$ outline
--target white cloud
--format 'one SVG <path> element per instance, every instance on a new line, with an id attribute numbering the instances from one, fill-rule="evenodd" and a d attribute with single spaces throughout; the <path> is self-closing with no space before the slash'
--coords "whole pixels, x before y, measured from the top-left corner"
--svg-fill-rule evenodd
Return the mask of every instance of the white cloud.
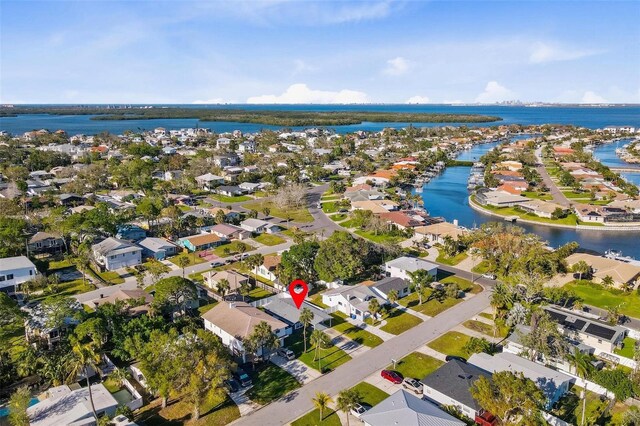
<path id="1" fill-rule="evenodd" d="M 219 98 L 211 98 L 213 99 L 203 100 L 196 100 L 191 103 L 196 104 L 221 104 L 230 103 L 230 102 L 223 100 L 225 99 Z"/>
<path id="2" fill-rule="evenodd" d="M 316 68 L 308 64 L 304 61 L 300 59 L 293 60 L 294 64 L 294 69 L 293 74 L 296 75 L 300 73 L 305 72 L 315 71 L 317 69 Z"/>
<path id="3" fill-rule="evenodd" d="M 479 103 L 492 103 L 509 100 L 512 100 L 514 96 L 514 92 L 501 85 L 496 81 L 491 81 L 487 83 L 484 91 L 476 97 L 475 101 Z"/>
<path id="4" fill-rule="evenodd" d="M 409 68 L 409 64 L 405 58 L 401 57 L 397 57 L 389 60 L 387 62 L 388 65 L 383 72 L 388 75 L 400 75 L 406 73 Z"/>
<path id="5" fill-rule="evenodd" d="M 352 90 L 329 91 L 315 90 L 310 89 L 306 84 L 300 83 L 289 86 L 285 92 L 279 95 L 268 95 L 256 96 L 248 98 L 246 103 L 251 104 L 339 104 L 362 103 L 368 103 L 369 99 L 366 93 Z"/>
<path id="6" fill-rule="evenodd" d="M 426 104 L 430 102 L 430 100 L 428 97 L 424 96 L 421 96 L 417 95 L 419 96 L 414 96 L 410 98 L 405 102 L 408 104 Z"/>
<path id="7" fill-rule="evenodd" d="M 581 99 L 581 103 L 591 104 L 604 103 L 608 103 L 608 101 L 596 93 L 592 91 L 586 91 L 582 97 Z"/>
<path id="8" fill-rule="evenodd" d="M 600 53 L 599 51 L 593 50 L 582 50 L 565 48 L 544 43 L 535 43 L 528 60 L 532 63 L 542 63 L 558 61 L 565 61 L 572 60 Z"/>

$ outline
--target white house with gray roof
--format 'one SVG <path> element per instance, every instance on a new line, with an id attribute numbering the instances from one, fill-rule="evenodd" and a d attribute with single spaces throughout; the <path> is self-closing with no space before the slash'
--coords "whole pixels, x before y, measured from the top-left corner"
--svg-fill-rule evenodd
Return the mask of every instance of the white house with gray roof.
<path id="1" fill-rule="evenodd" d="M 364 285 L 359 285 L 355 286 L 342 286 L 335 290 L 323 294 L 322 299 L 323 303 L 333 309 L 333 311 L 340 311 L 354 319 L 362 321 L 371 315 L 368 307 L 371 300 L 375 298 L 379 301 L 380 305 L 387 303 L 385 299 L 381 297 L 370 288 Z"/>
<path id="2" fill-rule="evenodd" d="M 110 237 L 97 244 L 92 245 L 92 250 L 95 261 L 101 268 L 109 271 L 140 264 L 142 261 L 142 248 L 132 243 L 122 240 Z"/>
<path id="3" fill-rule="evenodd" d="M 417 397 L 402 389 L 397 391 L 393 394 L 362 415 L 360 419 L 367 426 L 387 426 L 391 425 L 414 426 L 464 426 L 465 423 L 455 418 L 432 403 Z"/>
<path id="4" fill-rule="evenodd" d="M 18 285 L 30 280 L 34 278 L 38 273 L 38 272 L 34 264 L 25 256 L 17 256 L 0 259 L 0 291 L 12 294 L 18 290 Z"/>
<path id="5" fill-rule="evenodd" d="M 438 271 L 437 265 L 422 259 L 413 257 L 403 256 L 385 263 L 385 272 L 388 277 L 395 277 L 402 278 L 406 280 L 411 280 L 410 272 L 412 273 L 421 270 L 425 270 L 435 278 Z"/>
<path id="6" fill-rule="evenodd" d="M 178 254 L 181 249 L 177 245 L 162 238 L 151 237 L 147 237 L 137 243 L 143 250 L 143 257 L 152 257 L 158 260 L 162 260 L 166 258 Z"/>

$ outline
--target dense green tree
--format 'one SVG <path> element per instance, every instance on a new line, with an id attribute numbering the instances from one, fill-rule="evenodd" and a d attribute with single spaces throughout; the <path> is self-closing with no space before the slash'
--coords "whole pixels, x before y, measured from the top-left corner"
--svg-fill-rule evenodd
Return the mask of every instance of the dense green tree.
<path id="1" fill-rule="evenodd" d="M 29 388 L 25 386 L 21 386 L 12 394 L 9 400 L 9 424 L 12 426 L 29 426 L 30 422 L 29 417 L 27 413 L 27 409 L 30 405 L 31 395 Z"/>
<path id="2" fill-rule="evenodd" d="M 349 280 L 354 278 L 361 274 L 370 261 L 370 252 L 371 248 L 368 242 L 364 240 L 354 238 L 349 232 L 334 232 L 330 237 L 320 243 L 317 255 L 314 262 L 314 266 L 319 278 L 325 281 L 332 281 L 336 279 Z"/>
<path id="3" fill-rule="evenodd" d="M 280 266 L 278 270 L 278 277 L 282 283 L 288 283 L 296 279 L 301 279 L 309 283 L 313 283 L 317 280 L 318 274 L 314 266 L 315 259 L 320 246 L 316 241 L 304 241 L 304 242 L 294 245 L 282 254 Z"/>
<path id="4" fill-rule="evenodd" d="M 435 280 L 433 276 L 427 271 L 423 269 L 420 269 L 409 273 L 410 281 L 410 286 L 411 290 L 417 293 L 419 298 L 419 304 L 423 304 L 423 300 L 430 288 L 430 284 Z"/>
<path id="5" fill-rule="evenodd" d="M 155 285 L 155 292 L 153 304 L 158 307 L 173 311 L 177 309 L 180 313 L 184 314 L 190 303 L 197 300 L 197 290 L 192 281 L 181 277 L 170 277 L 159 280 Z"/>
<path id="6" fill-rule="evenodd" d="M 559 330 L 556 322 L 552 320 L 546 312 L 542 311 L 534 311 L 531 316 L 529 333 L 521 336 L 521 340 L 523 345 L 526 349 L 531 360 L 536 360 L 538 355 L 542 355 L 547 359 L 561 359 L 565 357 L 567 353 L 567 342 L 562 334 Z"/>
<path id="7" fill-rule="evenodd" d="M 16 218 L 0 216 L 0 258 L 22 255 L 25 247 L 25 239 L 24 235 L 27 224 L 25 220 Z"/>
<path id="8" fill-rule="evenodd" d="M 264 359 L 269 359 L 265 354 L 277 348 L 279 343 L 277 337 L 276 337 L 272 328 L 267 322 L 262 321 L 256 325 L 252 331 L 243 341 L 243 345 L 246 352 L 253 355 L 252 360 L 255 360 L 259 355 Z"/>

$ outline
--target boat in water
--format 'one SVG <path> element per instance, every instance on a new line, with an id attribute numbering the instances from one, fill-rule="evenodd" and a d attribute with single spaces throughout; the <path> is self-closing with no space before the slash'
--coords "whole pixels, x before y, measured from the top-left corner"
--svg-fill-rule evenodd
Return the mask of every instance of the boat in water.
<path id="1" fill-rule="evenodd" d="M 640 261 L 637 260 L 630 256 L 624 256 L 621 251 L 610 249 L 606 251 L 605 252 L 605 257 L 611 259 L 617 260 L 623 262 L 631 264 L 638 266 L 640 266 Z"/>

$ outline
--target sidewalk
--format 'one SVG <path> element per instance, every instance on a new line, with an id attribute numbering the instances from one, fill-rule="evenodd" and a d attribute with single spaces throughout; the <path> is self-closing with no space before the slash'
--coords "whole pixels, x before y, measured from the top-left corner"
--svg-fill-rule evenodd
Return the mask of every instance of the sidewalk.
<path id="1" fill-rule="evenodd" d="M 378 327 L 384 325 L 384 321 L 380 322 L 377 326 L 372 326 L 362 322 L 354 320 L 349 317 L 345 319 L 355 326 L 362 329 L 367 331 L 377 336 L 386 341 L 387 340 L 391 339 L 396 336 L 386 332 L 379 329 Z"/>
<path id="2" fill-rule="evenodd" d="M 406 312 L 410 314 L 420 318 L 423 320 L 427 320 L 433 318 L 430 316 L 426 315 L 422 313 L 398 304 L 395 304 L 394 307 L 395 308 L 404 312 Z"/>
<path id="3" fill-rule="evenodd" d="M 250 388 L 245 388 L 233 393 L 228 394 L 234 402 L 238 407 L 241 416 L 245 416 L 249 414 L 262 406 L 254 402 L 248 398 L 245 394 Z"/>
<path id="4" fill-rule="evenodd" d="M 490 336 L 470 329 L 460 324 L 452 329 L 453 331 L 457 331 L 464 334 L 474 337 L 479 338 L 483 338 L 493 343 L 496 343 L 504 339 L 503 338 Z"/>

